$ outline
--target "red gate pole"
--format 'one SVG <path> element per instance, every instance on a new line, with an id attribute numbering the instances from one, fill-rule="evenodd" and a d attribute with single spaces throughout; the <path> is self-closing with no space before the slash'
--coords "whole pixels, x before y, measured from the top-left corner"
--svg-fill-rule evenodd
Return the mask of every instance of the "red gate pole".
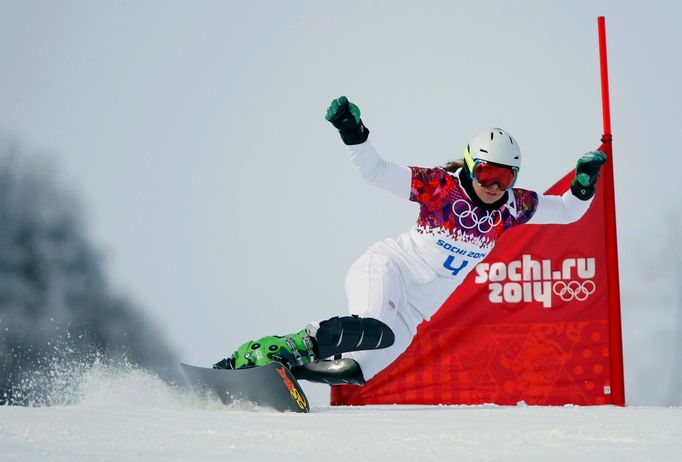
<path id="1" fill-rule="evenodd" d="M 611 369 L 610 383 L 612 404 L 625 406 L 623 358 L 618 261 L 615 198 L 615 187 L 613 163 L 610 111 L 605 22 L 605 18 L 601 15 L 598 19 L 598 26 L 603 122 L 602 150 L 608 155 L 608 160 L 604 167 L 603 174 L 603 183 L 605 198 L 605 224 L 609 314 L 609 329 L 610 333 L 609 342 Z"/>

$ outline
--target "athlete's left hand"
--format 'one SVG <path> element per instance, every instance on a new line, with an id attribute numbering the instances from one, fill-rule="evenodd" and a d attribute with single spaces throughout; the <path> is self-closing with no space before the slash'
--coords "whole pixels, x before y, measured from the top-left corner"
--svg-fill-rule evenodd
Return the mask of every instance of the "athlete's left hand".
<path id="1" fill-rule="evenodd" d="M 595 191 L 595 187 L 599 174 L 601 168 L 607 159 L 606 154 L 600 151 L 593 151 L 585 154 L 579 158 L 576 168 L 576 175 L 571 184 L 571 190 L 574 196 L 582 200 L 588 200 L 593 197 Z"/>

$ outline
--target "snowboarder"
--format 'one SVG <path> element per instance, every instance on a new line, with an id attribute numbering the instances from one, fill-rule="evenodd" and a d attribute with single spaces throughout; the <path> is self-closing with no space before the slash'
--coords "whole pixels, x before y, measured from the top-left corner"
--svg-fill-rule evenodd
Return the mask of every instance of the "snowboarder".
<path id="1" fill-rule="evenodd" d="M 471 270 L 489 254 L 498 238 L 510 227 L 523 224 L 570 223 L 579 220 L 590 206 L 600 169 L 606 160 L 605 154 L 599 151 L 587 153 L 579 158 L 570 190 L 561 196 L 546 196 L 530 190 L 514 188 L 521 165 L 521 153 L 518 142 L 505 130 L 493 128 L 476 135 L 465 148 L 463 159 L 450 162 L 442 167 L 430 168 L 400 166 L 381 158 L 368 139 L 369 131 L 362 122 L 359 108 L 344 96 L 332 101 L 325 117 L 339 132 L 352 162 L 366 181 L 420 205 L 420 212 L 416 223 L 410 231 L 374 244 L 352 265 L 347 274 L 345 285 L 350 315 L 310 324 L 297 333 L 285 336 L 270 336 L 241 345 L 231 356 L 213 367 L 238 369 L 279 361 L 299 371 L 298 378 L 315 379 L 318 373 L 325 382 L 336 383 L 323 377 L 337 375 L 345 382 L 362 384 L 392 363 L 410 344 L 421 322 L 430 319 Z M 343 363 L 322 360 L 343 356 Z"/>

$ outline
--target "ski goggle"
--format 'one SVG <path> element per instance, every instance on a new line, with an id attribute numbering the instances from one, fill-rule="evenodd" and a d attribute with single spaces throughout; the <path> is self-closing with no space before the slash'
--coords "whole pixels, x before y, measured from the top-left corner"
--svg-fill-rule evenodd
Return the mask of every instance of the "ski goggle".
<path id="1" fill-rule="evenodd" d="M 474 162 L 474 166 L 471 170 L 471 175 L 472 179 L 478 182 L 482 187 L 489 187 L 496 183 L 501 190 L 506 190 L 512 187 L 516 181 L 518 173 L 518 167 L 504 166 L 493 164 L 483 160 L 477 159 Z"/>
<path id="2" fill-rule="evenodd" d="M 515 183 L 518 176 L 519 168 L 511 166 L 496 164 L 480 159 L 473 159 L 467 149 L 464 157 L 470 172 L 471 178 L 484 187 L 489 187 L 496 183 L 501 190 L 506 190 L 512 187 Z"/>

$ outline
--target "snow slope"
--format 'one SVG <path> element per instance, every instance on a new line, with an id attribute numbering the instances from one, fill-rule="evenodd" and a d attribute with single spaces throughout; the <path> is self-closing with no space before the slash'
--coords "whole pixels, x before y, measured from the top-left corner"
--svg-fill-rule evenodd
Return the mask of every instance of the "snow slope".
<path id="1" fill-rule="evenodd" d="M 0 407 L 0 461 L 109 461 L 130 460 L 269 461 L 361 461 L 470 460 L 552 461 L 599 460 L 679 460 L 682 456 L 682 408 L 557 407 L 437 406 L 390 406 L 339 408 L 316 405 L 310 414 L 284 414 L 245 405 L 227 409 L 219 403 L 201 401 L 188 392 L 171 388 L 153 375 L 133 370 L 122 371 L 92 370 L 75 384 L 78 398 L 74 404 L 48 407 Z"/>

